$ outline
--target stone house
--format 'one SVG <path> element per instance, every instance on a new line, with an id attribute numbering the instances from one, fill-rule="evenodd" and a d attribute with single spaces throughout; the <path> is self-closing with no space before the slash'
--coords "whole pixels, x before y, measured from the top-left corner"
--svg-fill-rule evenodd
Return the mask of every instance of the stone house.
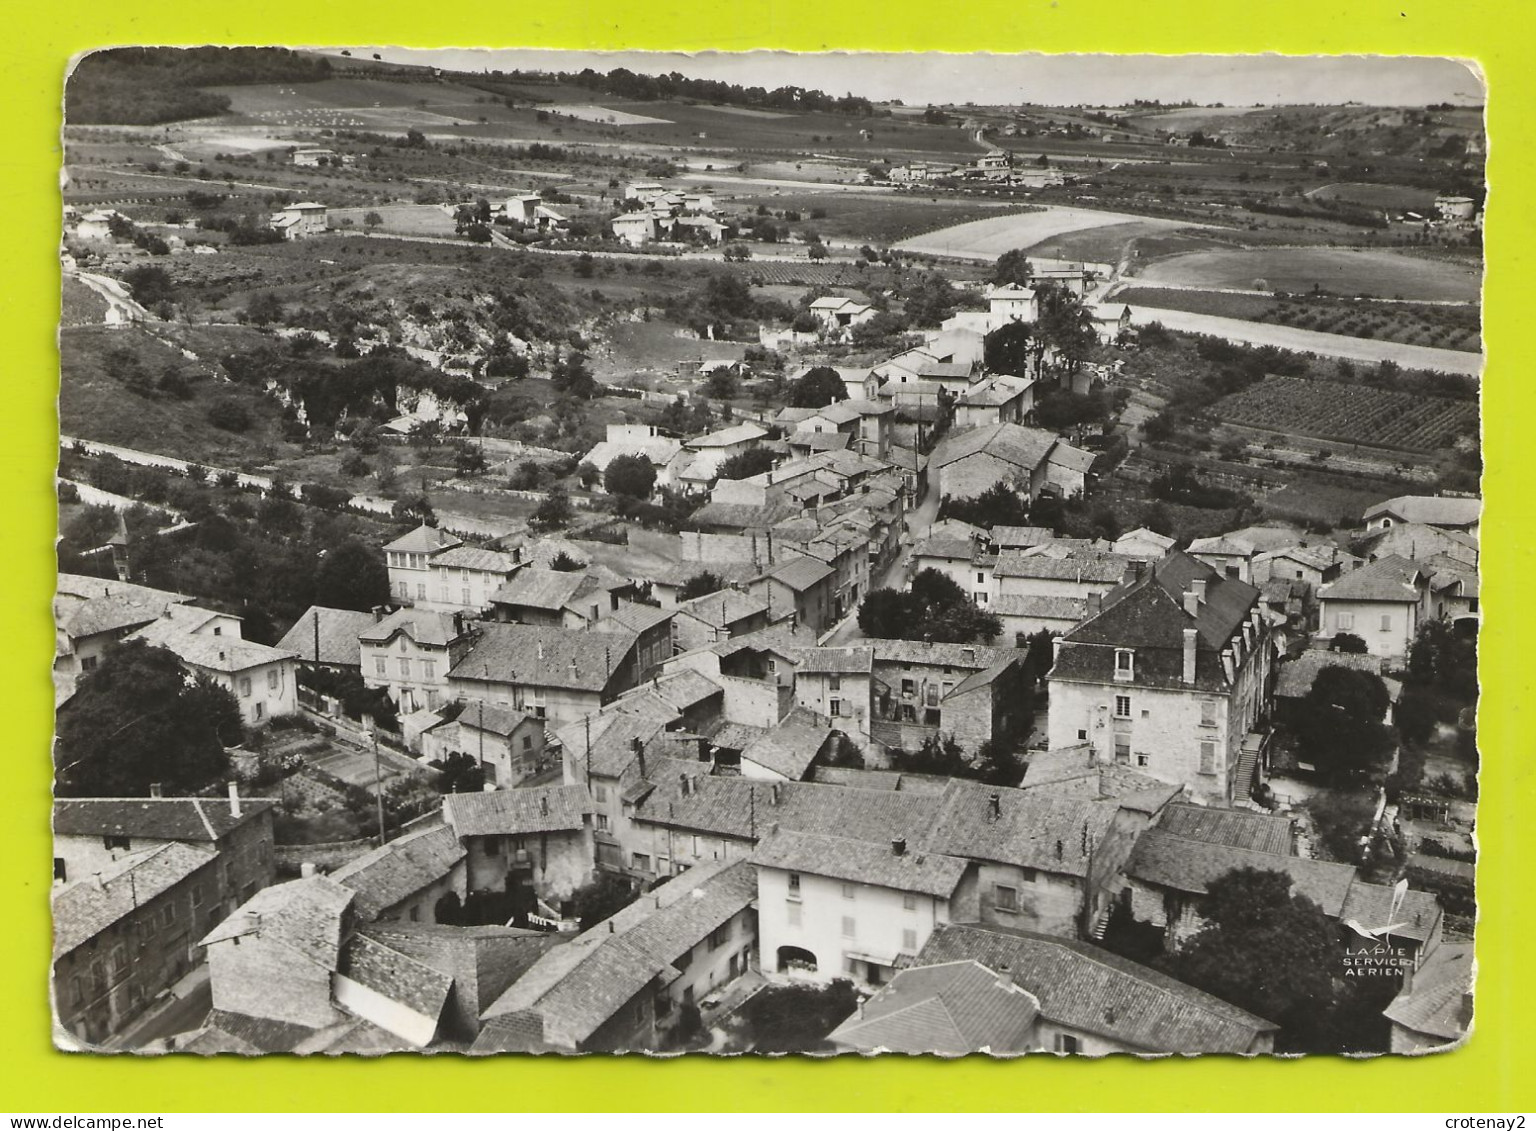
<path id="1" fill-rule="evenodd" d="M 463 846 L 468 892 L 509 892 L 526 885 L 544 902 L 556 908 L 592 878 L 595 865 L 592 799 L 585 785 L 559 785 L 445 795 L 443 810 L 446 826 Z"/>
<path id="2" fill-rule="evenodd" d="M 422 709 L 434 709 L 452 697 L 449 688 L 449 672 L 474 646 L 478 631 L 465 623 L 462 614 L 439 612 L 408 606 L 383 617 L 359 634 L 363 681 L 367 687 L 383 687 L 403 714 Z"/>

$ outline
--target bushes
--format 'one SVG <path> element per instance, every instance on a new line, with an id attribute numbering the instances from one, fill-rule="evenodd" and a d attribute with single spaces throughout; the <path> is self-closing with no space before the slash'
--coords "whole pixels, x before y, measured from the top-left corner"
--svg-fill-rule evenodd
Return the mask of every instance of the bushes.
<path id="1" fill-rule="evenodd" d="M 225 400 L 216 403 L 208 409 L 207 418 L 210 424 L 219 429 L 235 433 L 243 433 L 249 430 L 253 422 L 249 410 L 239 401 Z"/>

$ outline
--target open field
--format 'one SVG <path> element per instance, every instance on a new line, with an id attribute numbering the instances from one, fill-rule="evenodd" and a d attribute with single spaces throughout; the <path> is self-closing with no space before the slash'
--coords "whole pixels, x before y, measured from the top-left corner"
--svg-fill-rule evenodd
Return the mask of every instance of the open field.
<path id="1" fill-rule="evenodd" d="M 1446 348 L 1475 353 L 1481 352 L 1478 311 L 1475 307 L 1419 305 L 1304 296 L 1293 299 L 1280 299 L 1261 294 L 1179 288 L 1131 287 L 1115 291 L 1113 301 L 1133 306 L 1184 311 L 1261 322 L 1377 340 Z"/>
<path id="2" fill-rule="evenodd" d="M 551 104 L 544 108 L 550 113 L 579 120 L 621 126 L 661 124 L 671 124 L 668 119 L 609 109 L 603 106 L 587 104 Z"/>
<path id="3" fill-rule="evenodd" d="M 1269 376 L 1253 386 L 1217 402 L 1211 409 L 1214 416 L 1247 426 L 1360 444 L 1411 451 L 1432 451 L 1449 446 L 1458 436 L 1477 433 L 1478 409 L 1476 402 L 1432 397 L 1366 386 L 1313 382 L 1298 378 Z"/>
<path id="4" fill-rule="evenodd" d="M 1480 295 L 1481 273 L 1462 264 L 1383 251 L 1314 247 L 1191 252 L 1160 260 L 1141 268 L 1140 276 L 1150 281 L 1205 287 L 1304 292 L 1319 288 L 1335 293 L 1424 300 L 1475 301 Z"/>
<path id="5" fill-rule="evenodd" d="M 62 278 L 61 327 L 94 326 L 103 324 L 107 315 L 108 305 L 106 300 L 77 279 L 67 275 Z"/>
<path id="6" fill-rule="evenodd" d="M 902 250 L 972 259 L 995 259 L 1006 251 L 1018 248 L 1030 249 L 1050 239 L 1083 230 L 1133 223 L 1143 227 L 1146 234 L 1193 226 L 1180 221 L 1152 219 L 1127 214 L 1068 207 L 1053 206 L 1038 212 L 997 217 L 962 224 L 901 241 L 896 246 Z"/>
<path id="7" fill-rule="evenodd" d="M 454 218 L 435 205 L 402 205 L 382 205 L 371 208 L 336 209 L 329 212 L 327 219 L 331 227 L 345 227 L 344 221 L 350 220 L 357 230 L 366 230 L 364 220 L 369 213 L 377 213 L 382 221 L 378 230 L 394 234 L 435 236 L 452 238 L 456 235 Z"/>
<path id="8" fill-rule="evenodd" d="M 1259 505 L 1267 517 L 1300 522 L 1326 524 L 1341 528 L 1358 526 L 1366 509 L 1400 492 L 1390 487 L 1353 489 L 1312 479 L 1302 478 L 1264 496 Z"/>
<path id="9" fill-rule="evenodd" d="M 915 194 L 877 193 L 819 193 L 811 191 L 766 195 L 748 195 L 738 201 L 745 208 L 764 206 L 776 213 L 787 211 L 800 213 L 802 222 L 790 222 L 793 230 L 812 229 L 825 238 L 861 242 L 882 246 L 939 229 L 979 220 L 1027 214 L 1016 205 L 959 200 L 943 197 L 921 197 Z"/>
<path id="10" fill-rule="evenodd" d="M 1308 197 L 1342 201 L 1371 208 L 1392 209 L 1411 209 L 1426 213 L 1432 209 L 1436 193 L 1432 190 L 1400 185 L 1347 182 L 1322 186 L 1307 193 Z"/>

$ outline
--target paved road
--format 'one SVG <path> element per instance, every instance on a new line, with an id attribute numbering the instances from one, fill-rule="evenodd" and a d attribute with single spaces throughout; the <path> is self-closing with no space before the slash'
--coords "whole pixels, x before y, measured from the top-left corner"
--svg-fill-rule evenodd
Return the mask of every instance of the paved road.
<path id="1" fill-rule="evenodd" d="M 936 521 L 940 502 L 937 491 L 930 490 L 926 499 L 916 510 L 909 513 L 906 519 L 908 533 L 904 536 L 901 550 L 889 566 L 877 577 L 871 577 L 870 590 L 881 588 L 906 589 L 909 579 L 911 549 L 916 543 L 926 539 L 932 524 Z M 856 609 L 825 641 L 825 646 L 841 646 L 854 643 L 865 638 L 858 627 Z"/>
<path id="2" fill-rule="evenodd" d="M 1202 314 L 1132 306 L 1132 322 L 1138 325 L 1159 322 L 1168 329 L 1217 336 L 1231 341 L 1253 345 L 1270 345 L 1290 350 L 1371 363 L 1391 360 L 1407 368 L 1480 376 L 1483 363 L 1482 355 L 1460 351 L 1378 341 Z"/>

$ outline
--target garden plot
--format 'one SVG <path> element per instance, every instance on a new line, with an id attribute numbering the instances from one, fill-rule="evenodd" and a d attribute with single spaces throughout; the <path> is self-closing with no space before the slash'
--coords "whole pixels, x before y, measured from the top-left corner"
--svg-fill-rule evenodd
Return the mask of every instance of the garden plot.
<path id="1" fill-rule="evenodd" d="M 1317 288 L 1334 293 L 1429 301 L 1477 301 L 1481 285 L 1481 272 L 1469 266 L 1440 259 L 1422 258 L 1390 251 L 1313 247 L 1199 251 L 1174 256 L 1148 265 L 1137 273 L 1148 282 L 1211 288 L 1305 293 Z"/>
<path id="2" fill-rule="evenodd" d="M 540 108 L 553 114 L 608 125 L 626 126 L 635 125 L 672 125 L 670 120 L 610 109 L 601 106 L 588 104 L 554 104 Z"/>
<path id="3" fill-rule="evenodd" d="M 1222 419 L 1256 428 L 1402 450 L 1431 451 L 1449 446 L 1458 436 L 1476 433 L 1479 409 L 1475 401 L 1433 397 L 1360 385 L 1324 384 L 1293 377 L 1272 376 L 1216 403 L 1212 411 Z"/>

